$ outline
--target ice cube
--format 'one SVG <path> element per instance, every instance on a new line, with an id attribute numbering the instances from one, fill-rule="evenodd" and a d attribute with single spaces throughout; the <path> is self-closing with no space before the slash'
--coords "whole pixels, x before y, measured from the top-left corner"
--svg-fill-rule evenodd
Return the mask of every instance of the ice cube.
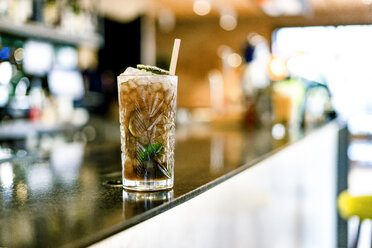
<path id="1" fill-rule="evenodd" d="M 129 67 L 120 75 L 152 75 L 152 73 L 148 71 L 144 70 L 136 69 L 138 68 Z"/>

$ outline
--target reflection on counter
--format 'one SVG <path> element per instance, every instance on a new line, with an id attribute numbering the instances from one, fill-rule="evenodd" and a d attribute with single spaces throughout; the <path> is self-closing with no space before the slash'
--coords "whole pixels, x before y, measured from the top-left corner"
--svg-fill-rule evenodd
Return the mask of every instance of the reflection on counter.
<path id="1" fill-rule="evenodd" d="M 60 239 L 60 234 L 64 233 L 64 239 L 71 239 L 82 234 L 81 227 L 87 228 L 95 222 L 100 221 L 93 216 L 97 215 L 96 193 L 98 184 L 96 176 L 86 169 L 82 169 L 79 173 L 69 173 L 69 167 L 67 170 L 59 171 L 55 159 L 53 162 L 43 161 L 31 163 L 24 161 L 19 163 L 15 162 L 5 162 L 0 164 L 1 197 L 0 195 L 2 210 L 0 216 L 3 222 L 7 223 L 6 228 L 0 228 L 1 244 L 12 247 L 29 246 L 32 244 L 39 246 L 50 246 L 49 239 Z M 85 198 L 83 195 L 70 194 L 72 187 L 76 190 L 84 190 L 85 194 L 89 194 L 94 197 Z M 74 230 L 71 232 L 67 232 L 63 230 Z M 37 231 L 44 226 L 41 232 Z"/>
<path id="2" fill-rule="evenodd" d="M 138 215 L 158 206 L 162 204 L 170 201 L 174 198 L 173 194 L 173 190 L 162 191 L 156 192 L 141 192 L 127 191 L 123 190 L 123 215 L 124 219 L 129 219 L 134 216 Z"/>

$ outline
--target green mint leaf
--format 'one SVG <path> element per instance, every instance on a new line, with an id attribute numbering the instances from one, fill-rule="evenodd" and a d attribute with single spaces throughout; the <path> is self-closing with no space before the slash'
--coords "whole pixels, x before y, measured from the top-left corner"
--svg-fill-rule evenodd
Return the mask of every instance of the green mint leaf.
<path id="1" fill-rule="evenodd" d="M 164 145 L 161 143 L 156 143 L 146 146 L 144 150 L 139 153 L 138 158 L 138 160 L 142 166 L 146 163 L 151 163 L 159 169 L 166 177 L 171 178 L 170 171 L 164 166 L 159 158 L 164 152 Z"/>
<path id="2" fill-rule="evenodd" d="M 138 156 L 138 159 L 140 163 L 142 163 L 146 161 L 150 161 L 156 159 L 154 158 L 164 153 L 164 145 L 161 143 L 155 143 L 154 144 L 150 144 L 144 148 L 146 149 L 142 151 L 141 151 Z"/>
<path id="3" fill-rule="evenodd" d="M 144 70 L 148 71 L 155 74 L 164 75 L 169 75 L 169 72 L 163 69 L 159 68 L 155 66 L 146 65 L 138 64 L 137 67 L 137 69 Z"/>

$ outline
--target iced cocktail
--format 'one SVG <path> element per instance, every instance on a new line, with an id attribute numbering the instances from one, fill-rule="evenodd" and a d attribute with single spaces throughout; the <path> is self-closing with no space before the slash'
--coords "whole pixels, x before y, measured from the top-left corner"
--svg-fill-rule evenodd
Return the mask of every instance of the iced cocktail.
<path id="1" fill-rule="evenodd" d="M 121 140 L 123 188 L 131 190 L 148 191 L 167 189 L 172 187 L 174 178 L 173 172 L 174 164 L 175 132 L 175 122 L 177 91 L 177 76 L 167 75 L 167 72 L 157 68 L 149 66 L 138 66 L 139 69 L 128 67 L 125 72 L 118 76 L 118 84 Z"/>

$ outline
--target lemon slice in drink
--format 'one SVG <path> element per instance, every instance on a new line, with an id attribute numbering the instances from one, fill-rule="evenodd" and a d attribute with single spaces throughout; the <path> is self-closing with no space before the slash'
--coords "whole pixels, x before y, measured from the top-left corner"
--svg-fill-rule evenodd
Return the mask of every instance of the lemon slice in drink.
<path id="1" fill-rule="evenodd" d="M 144 112 L 140 109 L 135 109 L 137 110 L 133 110 L 130 116 L 128 130 L 129 128 L 129 131 L 133 136 L 138 138 L 144 135 L 147 130 L 146 116 Z"/>

